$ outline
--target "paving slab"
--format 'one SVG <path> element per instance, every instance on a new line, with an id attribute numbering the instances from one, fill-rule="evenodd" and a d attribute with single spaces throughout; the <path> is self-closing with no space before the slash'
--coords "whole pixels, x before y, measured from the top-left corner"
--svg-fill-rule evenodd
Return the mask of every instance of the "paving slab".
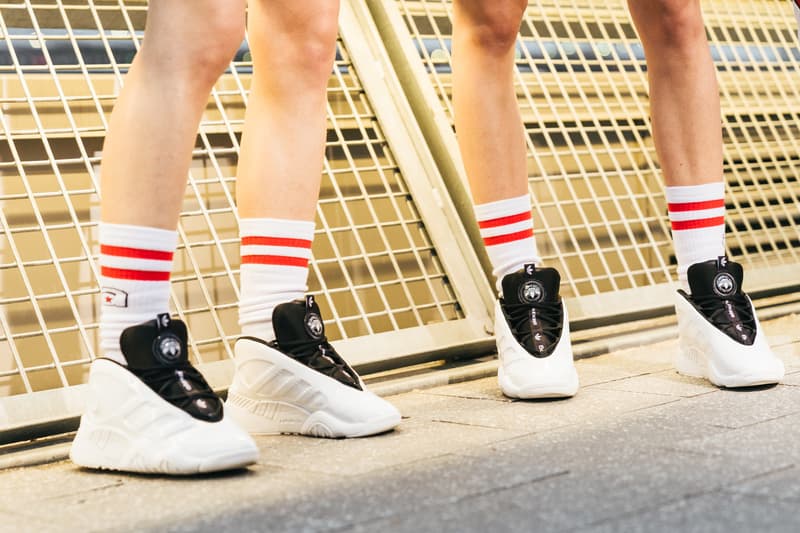
<path id="1" fill-rule="evenodd" d="M 726 487 L 726 491 L 777 499 L 794 501 L 796 504 L 800 504 L 800 461 L 787 468 L 774 472 L 743 482 Z"/>
<path id="2" fill-rule="evenodd" d="M 781 416 L 772 419 L 738 428 L 731 431 L 692 439 L 687 439 L 671 444 L 677 449 L 706 454 L 715 454 L 735 456 L 739 459 L 735 462 L 748 461 L 755 463 L 769 461 L 776 457 L 788 457 L 800 465 L 800 413 L 795 415 Z M 786 388 L 790 390 L 795 388 Z"/>
<path id="3" fill-rule="evenodd" d="M 469 424 L 457 424 L 412 418 L 404 421 L 395 431 L 366 439 L 328 440 L 290 436 L 259 437 L 257 441 L 262 453 L 261 463 L 314 472 L 320 472 L 342 476 L 356 476 L 423 459 L 447 454 L 463 448 L 482 447 L 491 443 L 505 440 L 526 433 L 526 429 L 517 430 Z"/>
<path id="4" fill-rule="evenodd" d="M 737 428 L 800 412 L 800 405 L 797 401 L 797 391 L 794 387 L 780 386 L 727 390 L 718 390 L 712 393 L 684 399 L 663 409 L 668 412 L 670 411 L 677 416 L 691 417 L 711 425 L 730 428 Z"/>
<path id="5" fill-rule="evenodd" d="M 424 507 L 406 516 L 394 516 L 377 522 L 353 525 L 356 531 L 458 531 L 468 523 L 471 531 L 486 531 L 490 528 L 502 531 L 563 531 L 651 509 L 653 502 L 668 502 L 709 491 L 763 473 L 762 466 L 739 464 L 732 467 L 725 458 L 674 452 L 645 453 L 618 448 L 600 457 L 590 455 L 581 462 L 576 462 L 562 474 L 498 489 L 456 501 L 446 507 Z M 539 460 L 559 465 L 559 460 L 541 454 Z M 774 469 L 786 467 L 777 464 Z"/>
<path id="6" fill-rule="evenodd" d="M 720 492 L 714 492 L 709 494 L 684 498 L 672 503 L 658 507 L 650 511 L 631 515 L 589 528 L 577 530 L 585 533 L 652 532 L 723 533 L 761 531 L 795 533 L 800 529 L 800 515 L 796 511 L 796 503 L 781 500 Z"/>
<path id="7" fill-rule="evenodd" d="M 782 383 L 783 385 L 790 386 L 796 386 L 794 387 L 800 386 L 800 370 L 796 370 L 794 371 L 788 371 Z"/>
<path id="8" fill-rule="evenodd" d="M 583 387 L 620 380 L 631 377 L 646 375 L 651 373 L 671 369 L 670 363 L 663 361 L 663 357 L 654 356 L 652 361 L 648 361 L 645 352 L 649 349 L 644 346 L 626 350 L 622 353 L 616 352 L 586 359 L 580 360 L 576 363 L 579 373 L 580 382 Z M 663 350 L 656 350 L 654 354 L 662 354 Z M 671 341 L 666 345 L 672 345 Z"/>
<path id="9" fill-rule="evenodd" d="M 430 395 L 435 395 L 450 396 L 468 399 L 488 400 L 505 403 L 509 403 L 513 400 L 503 395 L 499 389 L 497 377 L 492 375 L 492 377 L 454 384 L 421 391 L 420 392 Z"/>
<path id="10" fill-rule="evenodd" d="M 523 433 L 546 431 L 569 425 L 587 423 L 610 418 L 639 409 L 673 402 L 674 398 L 656 394 L 604 390 L 594 387 L 588 387 L 580 390 L 576 396 L 570 399 L 552 400 L 516 401 L 509 403 L 498 403 L 473 405 L 469 400 L 455 398 L 435 413 L 436 420 L 465 425 L 478 425 L 484 427 L 504 428 L 508 430 Z"/>
<path id="11" fill-rule="evenodd" d="M 598 384 L 594 386 L 599 389 L 664 395 L 674 397 L 693 397 L 717 391 L 717 387 L 704 379 L 685 376 L 679 374 L 673 369 L 669 369 L 658 372 Z"/>
<path id="12" fill-rule="evenodd" d="M 386 470 L 357 484 L 339 482 L 323 487 L 311 487 L 303 494 L 288 500 L 276 502 L 265 499 L 259 506 L 215 517 L 202 523 L 208 531 L 229 530 L 232 523 L 245 530 L 292 531 L 342 530 L 365 524 L 379 523 L 383 520 L 412 516 L 427 509 L 432 511 L 492 492 L 563 475 L 555 466 L 543 463 L 521 464 L 513 458 L 497 458 L 491 462 L 471 457 L 447 455 Z M 164 531 L 180 531 L 185 525 L 178 524 L 162 524 Z"/>

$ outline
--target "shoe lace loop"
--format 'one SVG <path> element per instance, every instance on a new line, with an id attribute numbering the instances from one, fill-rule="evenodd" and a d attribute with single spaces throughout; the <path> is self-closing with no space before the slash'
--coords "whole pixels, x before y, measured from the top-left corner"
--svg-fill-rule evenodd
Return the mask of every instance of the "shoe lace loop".
<path id="1" fill-rule="evenodd" d="M 145 382 L 157 393 L 168 402 L 182 409 L 186 409 L 194 402 L 200 399 L 205 399 L 210 402 L 217 402 L 218 398 L 199 371 L 187 363 L 179 366 L 166 368 L 162 367 L 141 370 L 137 372 L 141 379 Z"/>
<path id="2" fill-rule="evenodd" d="M 698 296 L 693 298 L 696 304 L 712 323 L 716 324 L 723 332 L 737 339 L 743 334 L 750 336 L 755 332 L 755 315 L 751 305 L 743 293 L 738 293 L 726 296 L 710 295 Z"/>
<path id="3" fill-rule="evenodd" d="M 506 315 L 514 337 L 520 344 L 525 345 L 542 340 L 534 337 L 538 334 L 544 335 L 548 350 L 558 339 L 561 327 L 561 317 L 562 311 L 560 302 L 538 302 L 534 304 L 519 303 L 515 304 L 501 304 Z M 532 310 L 542 329 L 534 331 L 530 326 Z"/>

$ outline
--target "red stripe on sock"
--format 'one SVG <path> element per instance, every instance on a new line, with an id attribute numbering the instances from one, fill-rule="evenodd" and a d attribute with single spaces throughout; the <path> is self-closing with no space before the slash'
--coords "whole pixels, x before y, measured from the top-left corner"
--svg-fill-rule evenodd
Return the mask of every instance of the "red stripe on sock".
<path id="1" fill-rule="evenodd" d="M 119 257 L 154 260 L 168 261 L 172 261 L 174 253 L 172 252 L 152 250 L 115 246 L 101 244 L 100 249 L 101 254 Z"/>
<path id="2" fill-rule="evenodd" d="M 252 264 L 269 265 L 290 266 L 307 267 L 309 262 L 307 258 L 273 255 L 243 255 L 241 259 L 241 264 Z"/>
<path id="3" fill-rule="evenodd" d="M 312 244 L 312 240 L 293 238 L 274 237 L 256 236 L 247 236 L 241 238 L 241 245 L 255 245 L 276 246 L 293 247 L 310 249 Z"/>
<path id="4" fill-rule="evenodd" d="M 721 225 L 724 225 L 724 217 L 715 217 L 711 218 L 681 221 L 672 221 L 671 226 L 673 230 L 686 230 L 704 228 Z"/>
<path id="5" fill-rule="evenodd" d="M 496 227 L 524 221 L 532 218 L 531 212 L 527 211 L 518 214 L 481 221 L 478 222 L 479 228 L 483 229 Z"/>
<path id="6" fill-rule="evenodd" d="M 138 270 L 122 269 L 103 266 L 101 269 L 101 275 L 107 277 L 117 279 L 140 281 L 170 281 L 170 271 L 152 271 Z"/>
<path id="7" fill-rule="evenodd" d="M 717 208 L 724 207 L 724 199 L 718 199 L 716 200 L 712 200 L 697 202 L 673 203 L 668 203 L 668 210 L 671 212 L 682 212 Z"/>
<path id="8" fill-rule="evenodd" d="M 533 237 L 533 229 L 527 229 L 518 232 L 490 237 L 486 237 L 483 239 L 485 246 L 491 246 L 525 239 Z"/>

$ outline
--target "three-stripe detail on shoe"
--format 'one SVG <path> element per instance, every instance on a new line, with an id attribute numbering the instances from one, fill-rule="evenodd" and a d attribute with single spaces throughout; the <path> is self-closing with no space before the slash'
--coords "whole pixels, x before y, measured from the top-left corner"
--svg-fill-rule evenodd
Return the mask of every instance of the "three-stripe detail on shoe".
<path id="1" fill-rule="evenodd" d="M 164 251 L 107 245 L 103 244 L 99 247 L 102 258 L 101 275 L 109 278 L 138 281 L 169 281 L 174 253 L 170 251 Z"/>
<path id="2" fill-rule="evenodd" d="M 311 255 L 312 240 L 283 237 L 255 236 L 242 236 L 241 241 L 241 264 L 292 266 L 307 268 Z"/>

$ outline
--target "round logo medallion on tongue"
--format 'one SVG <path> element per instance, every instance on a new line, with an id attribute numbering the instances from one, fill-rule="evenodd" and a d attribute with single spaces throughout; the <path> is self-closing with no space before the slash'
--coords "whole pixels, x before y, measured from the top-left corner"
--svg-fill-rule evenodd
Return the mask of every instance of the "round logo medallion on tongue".
<path id="1" fill-rule="evenodd" d="M 320 316 L 317 314 L 312 312 L 306 313 L 305 322 L 305 328 L 307 332 L 312 338 L 316 339 L 320 339 L 323 335 L 324 329 L 323 323 Z"/>
<path id="2" fill-rule="evenodd" d="M 182 351 L 180 339 L 175 335 L 170 332 L 157 336 L 153 343 L 153 353 L 156 359 L 160 362 L 167 365 L 173 364 L 179 360 L 182 354 Z"/>
<path id="3" fill-rule="evenodd" d="M 713 281 L 713 286 L 714 292 L 720 296 L 729 296 L 735 293 L 737 288 L 736 283 L 732 275 L 726 272 L 720 272 L 715 277 Z"/>
<path id="4" fill-rule="evenodd" d="M 520 288 L 518 294 L 520 302 L 530 303 L 539 302 L 543 300 L 545 296 L 545 291 L 543 285 L 538 281 L 532 280 L 524 283 Z"/>

